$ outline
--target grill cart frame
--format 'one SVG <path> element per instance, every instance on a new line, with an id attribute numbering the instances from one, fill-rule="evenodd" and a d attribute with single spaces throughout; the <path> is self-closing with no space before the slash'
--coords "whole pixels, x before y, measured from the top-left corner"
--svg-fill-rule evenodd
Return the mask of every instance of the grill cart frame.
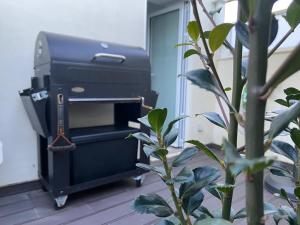
<path id="1" fill-rule="evenodd" d="M 149 129 L 138 123 L 137 119 L 145 115 L 156 103 L 158 94 L 151 90 L 150 64 L 148 56 L 143 49 L 56 34 L 41 32 L 38 36 L 36 41 L 34 70 L 35 74 L 31 81 L 31 88 L 23 90 L 20 95 L 33 128 L 37 133 L 39 160 L 39 176 L 43 189 L 47 190 L 53 199 L 57 208 L 65 206 L 69 194 L 92 188 L 127 178 L 134 177 L 137 186 L 142 185 L 144 171 L 134 165 L 139 162 L 149 164 L 149 159 L 141 150 L 143 144 L 134 139 L 125 139 L 129 134 L 141 131 L 149 133 Z M 77 107 L 84 111 L 88 108 L 95 105 L 100 108 L 106 104 L 111 104 L 113 124 L 103 125 L 98 124 L 80 127 L 72 127 L 70 116 L 73 104 L 82 104 Z M 135 124 L 134 128 L 128 124 Z M 83 112 L 82 118 L 86 116 Z"/>

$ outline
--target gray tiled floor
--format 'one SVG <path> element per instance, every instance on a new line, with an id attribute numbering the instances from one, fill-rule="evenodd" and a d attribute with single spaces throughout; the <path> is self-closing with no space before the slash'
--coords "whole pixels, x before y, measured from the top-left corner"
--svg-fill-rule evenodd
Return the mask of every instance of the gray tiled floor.
<path id="1" fill-rule="evenodd" d="M 159 177 L 149 173 L 146 178 L 142 187 L 136 188 L 134 182 L 130 181 L 122 181 L 100 187 L 95 189 L 72 195 L 69 199 L 65 208 L 57 211 L 53 209 L 53 203 L 47 194 L 41 190 L 38 190 L 0 198 L 0 225 L 14 225 L 18 224 L 37 225 L 56 225 L 60 224 L 77 225 L 99 225 L 103 224 L 124 225 L 147 225 L 154 224 L 158 219 L 151 215 L 137 215 L 131 207 L 133 199 L 142 193 L 149 193 L 154 192 L 163 196 L 168 197 L 168 192 Z M 239 209 L 244 206 L 244 199 L 245 193 L 242 175 L 237 181 L 233 202 L 234 208 Z M 205 156 L 200 154 L 189 163 L 190 167 L 209 165 L 217 165 Z M 214 198 L 210 194 L 206 194 L 204 205 L 211 209 L 216 209 L 221 207 L 220 202 Z M 276 197 L 265 191 L 265 200 L 269 202 L 273 202 L 277 205 L 282 204 Z M 235 224 L 245 224 L 245 221 L 239 221 Z"/>

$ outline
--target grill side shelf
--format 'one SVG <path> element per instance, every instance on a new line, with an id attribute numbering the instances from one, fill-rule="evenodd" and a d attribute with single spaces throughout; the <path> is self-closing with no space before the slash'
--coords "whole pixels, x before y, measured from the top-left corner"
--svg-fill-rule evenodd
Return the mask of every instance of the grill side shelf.
<path id="1" fill-rule="evenodd" d="M 30 121 L 33 128 L 37 133 L 44 137 L 48 137 L 48 129 L 45 114 L 46 116 L 46 107 L 48 95 L 47 95 L 45 90 L 35 91 L 31 89 L 26 89 L 19 93 L 19 94 L 22 100 L 25 109 Z"/>

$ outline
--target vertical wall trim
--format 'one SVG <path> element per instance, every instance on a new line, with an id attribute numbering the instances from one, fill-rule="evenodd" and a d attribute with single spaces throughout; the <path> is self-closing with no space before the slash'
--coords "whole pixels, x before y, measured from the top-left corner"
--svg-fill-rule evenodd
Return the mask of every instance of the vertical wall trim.
<path id="1" fill-rule="evenodd" d="M 187 99 L 187 80 L 185 76 L 181 76 L 180 79 L 180 96 L 179 115 L 181 116 L 186 114 L 187 110 L 186 111 Z M 189 22 L 190 18 L 190 5 L 189 1 L 185 1 L 184 3 L 183 10 L 183 23 L 182 28 L 183 26 L 182 33 L 182 42 L 188 42 L 189 38 L 187 32 L 186 33 L 186 28 Z M 179 146 L 183 148 L 185 140 L 186 134 L 186 122 L 187 121 L 183 120 L 179 122 L 180 131 L 181 131 L 179 135 Z M 187 72 L 188 62 L 187 60 L 181 60 L 181 74 L 185 74 Z M 182 57 L 187 48 L 187 46 L 183 46 L 182 49 Z"/>

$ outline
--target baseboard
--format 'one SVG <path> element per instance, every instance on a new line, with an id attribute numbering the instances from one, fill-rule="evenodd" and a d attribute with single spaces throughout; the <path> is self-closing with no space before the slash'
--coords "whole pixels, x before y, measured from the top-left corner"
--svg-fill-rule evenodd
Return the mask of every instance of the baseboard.
<path id="1" fill-rule="evenodd" d="M 35 180 L 35 181 L 26 182 L 17 184 L 10 185 L 2 187 L 0 187 L 0 197 L 4 197 L 9 195 L 13 195 L 17 194 L 34 190 L 40 189 L 41 187 L 40 181 L 39 180 Z"/>

